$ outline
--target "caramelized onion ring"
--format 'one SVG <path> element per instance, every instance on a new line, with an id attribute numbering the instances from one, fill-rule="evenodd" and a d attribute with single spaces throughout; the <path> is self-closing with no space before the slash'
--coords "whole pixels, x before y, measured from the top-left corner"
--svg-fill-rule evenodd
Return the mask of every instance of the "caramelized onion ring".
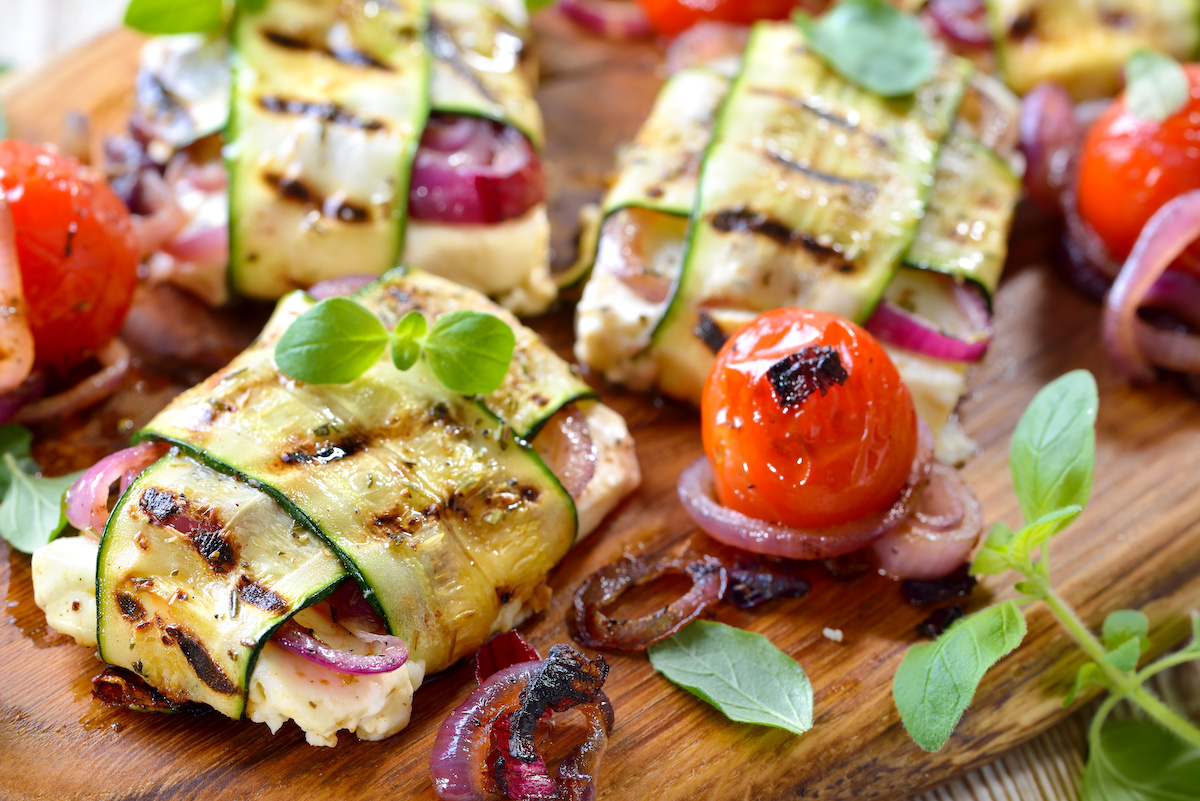
<path id="1" fill-rule="evenodd" d="M 690 560 L 680 557 L 663 557 L 655 560 L 624 558 L 605 567 L 590 576 L 577 590 L 574 597 L 574 638 L 588 647 L 622 651 L 641 651 L 676 632 L 722 598 L 728 583 L 727 571 L 718 559 L 709 555 Z M 657 612 L 632 620 L 615 620 L 604 614 L 603 609 L 614 602 L 629 588 L 669 575 L 686 575 L 694 583 L 688 592 Z"/>
<path id="2" fill-rule="evenodd" d="M 956 469 L 936 462 L 933 467 L 928 481 L 915 503 L 912 514 L 898 526 L 873 543 L 871 548 L 877 563 L 885 571 L 900 578 L 935 579 L 951 574 L 968 560 L 983 528 L 981 505 Z"/>
<path id="3" fill-rule="evenodd" d="M 1110 354 L 1119 371 L 1135 382 L 1150 382 L 1156 379 L 1153 362 L 1165 362 L 1164 366 L 1189 372 L 1200 371 L 1200 364 L 1195 361 L 1200 355 L 1200 347 L 1194 335 L 1148 331 L 1149 326 L 1138 319 L 1137 312 L 1153 286 L 1168 269 L 1200 235 L 1200 190 L 1192 190 L 1173 199 L 1161 207 L 1148 221 L 1106 299 L 1103 320 L 1104 338 Z"/>
<path id="4" fill-rule="evenodd" d="M 13 420 L 20 424 L 34 423 L 71 414 L 101 401 L 119 388 L 131 366 L 131 357 L 128 349 L 120 339 L 114 338 L 95 355 L 102 369 L 95 374 L 84 379 L 66 391 L 27 404 L 14 415 Z"/>
<path id="5" fill-rule="evenodd" d="M 909 514 L 915 494 L 928 477 L 933 456 L 934 438 L 924 421 L 918 421 L 918 446 L 911 472 L 897 499 L 890 508 L 846 523 L 819 528 L 803 529 L 756 519 L 722 505 L 714 498 L 712 469 L 706 457 L 702 457 L 682 472 L 678 484 L 678 492 L 683 506 L 699 527 L 715 539 L 729 545 L 756 553 L 803 560 L 822 559 L 843 555 L 864 547 L 901 523 Z"/>

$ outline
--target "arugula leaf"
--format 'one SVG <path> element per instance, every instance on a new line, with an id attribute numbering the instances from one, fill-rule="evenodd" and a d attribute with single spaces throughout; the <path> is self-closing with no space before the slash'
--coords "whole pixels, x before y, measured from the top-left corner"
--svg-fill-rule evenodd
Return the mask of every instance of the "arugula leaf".
<path id="1" fill-rule="evenodd" d="M 31 457 L 32 435 L 30 431 L 22 426 L 9 424 L 0 426 L 0 456 L 11 454 L 19 472 L 36 473 L 39 469 L 38 464 Z M 0 497 L 7 493 L 12 481 L 13 473 L 4 462 L 0 462 Z"/>
<path id="2" fill-rule="evenodd" d="M 487 394 L 496 390 L 503 381 L 511 362 L 515 346 L 515 335 L 508 325 L 494 315 L 468 310 L 459 310 L 439 316 L 424 342 L 425 357 L 432 371 L 442 384 L 453 391 L 465 394 Z"/>
<path id="3" fill-rule="evenodd" d="M 172 34 L 214 31 L 222 25 L 224 12 L 223 0 L 131 0 L 126 10 L 124 21 L 126 26 L 147 34 Z"/>
<path id="4" fill-rule="evenodd" d="M 352 382 L 378 361 L 386 349 L 389 339 L 386 329 L 376 316 L 360 304 L 347 298 L 335 297 L 319 302 L 293 322 L 276 345 L 275 360 L 281 371 L 295 379 L 314 384 L 338 384 Z"/>
<path id="5" fill-rule="evenodd" d="M 1146 121 L 1163 122 L 1176 114 L 1187 104 L 1190 92 L 1189 80 L 1182 66 L 1171 57 L 1155 51 L 1143 49 L 1134 52 L 1125 65 L 1126 88 L 1124 94 L 1126 106 L 1133 115 Z"/>
<path id="6" fill-rule="evenodd" d="M 1014 563 L 1023 564 L 1030 558 L 1032 553 L 1043 547 L 1051 537 L 1063 530 L 1082 513 L 1082 506 L 1072 505 L 1048 513 L 1022 528 L 1017 534 L 1010 548 L 1010 557 Z"/>
<path id="7" fill-rule="evenodd" d="M 1025 521 L 1036 521 L 1046 515 L 1073 505 L 1086 506 L 1092 484 L 1095 444 L 1095 423 L 1098 406 L 1097 388 L 1092 374 L 1082 369 L 1061 376 L 1038 392 L 1020 419 L 1012 438 L 1010 462 L 1013 484 Z"/>
<path id="8" fill-rule="evenodd" d="M 985 609 L 958 621 L 933 642 L 912 647 L 905 656 L 894 678 L 893 697 L 903 723 L 913 740 L 925 751 L 937 751 L 945 744 L 964 713 L 986 671 L 1004 656 L 1019 647 L 1026 633 L 1025 619 L 1015 602 L 1009 601 Z"/>
<path id="9" fill-rule="evenodd" d="M 392 335 L 391 344 L 393 361 L 398 370 L 404 371 L 410 369 L 417 361 L 421 352 L 421 341 L 428 329 L 428 323 L 420 312 L 412 311 L 397 323 Z"/>
<path id="10" fill-rule="evenodd" d="M 732 720 L 781 728 L 800 735 L 813 726 L 813 692 L 810 682 L 797 662 L 774 646 L 766 637 L 716 622 L 695 621 L 674 635 L 650 647 L 648 653 L 651 665 L 669 680 L 715 706 Z"/>
<path id="11" fill-rule="evenodd" d="M 1190 801 L 1196 799 L 1200 781 L 1200 749 L 1191 746 L 1153 722 L 1136 719 L 1106 720 L 1101 728 L 1098 740 L 1090 742 L 1088 759 L 1081 788 L 1081 798 L 1085 801 Z"/>
<path id="12" fill-rule="evenodd" d="M 1 461 L 11 477 L 11 485 L 0 506 L 0 534 L 11 546 L 24 553 L 30 553 L 54 539 L 67 525 L 63 500 L 66 490 L 78 479 L 82 472 L 54 478 L 37 477 L 23 471 L 12 453 L 4 453 Z"/>
<path id="13" fill-rule="evenodd" d="M 793 18 L 804 33 L 810 47 L 844 78 L 882 97 L 908 96 L 932 77 L 935 64 L 934 51 L 929 39 L 915 18 L 880 0 L 844 0 L 816 20 L 799 10 Z"/>
<path id="14" fill-rule="evenodd" d="M 1105 648 L 1110 651 L 1118 649 L 1128 641 L 1135 641 L 1138 646 L 1138 653 L 1143 652 L 1149 648 L 1150 643 L 1148 638 L 1149 622 L 1145 614 L 1135 610 L 1117 610 L 1108 615 L 1102 625 L 1102 638 Z"/>

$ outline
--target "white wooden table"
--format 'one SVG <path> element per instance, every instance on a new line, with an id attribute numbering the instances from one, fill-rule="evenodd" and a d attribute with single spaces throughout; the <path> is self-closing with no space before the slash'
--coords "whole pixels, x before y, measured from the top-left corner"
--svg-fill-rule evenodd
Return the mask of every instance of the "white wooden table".
<path id="1" fill-rule="evenodd" d="M 1078 801 L 1078 787 L 1084 764 L 1084 743 L 1088 716 L 1080 714 L 1000 759 L 951 782 L 916 801 Z M 127 0 L 0 0 L 0 65 L 25 70 L 35 68 L 47 60 L 120 23 Z M 1160 696 L 1200 718 L 1200 667 L 1189 666 L 1163 676 L 1156 686 Z M 906 788 L 896 787 L 895 798 L 904 798 Z"/>

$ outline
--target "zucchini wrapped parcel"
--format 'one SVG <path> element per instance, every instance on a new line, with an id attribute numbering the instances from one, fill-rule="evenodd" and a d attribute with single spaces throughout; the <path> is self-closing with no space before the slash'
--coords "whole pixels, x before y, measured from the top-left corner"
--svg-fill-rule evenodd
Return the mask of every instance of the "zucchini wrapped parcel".
<path id="1" fill-rule="evenodd" d="M 133 673 L 172 703 L 194 702 L 277 727 L 294 718 L 313 744 L 335 745 L 338 729 L 350 729 L 366 740 L 383 738 L 406 725 L 413 691 L 426 673 L 444 669 L 547 605 L 547 574 L 641 479 L 623 418 L 595 401 L 595 394 L 532 332 L 479 294 L 425 273 L 397 270 L 361 290 L 355 298 L 390 327 L 413 309 L 431 318 L 458 309 L 490 310 L 510 324 L 516 336 L 516 353 L 502 386 L 489 396 L 462 396 L 441 386 L 422 362 L 402 373 L 385 356 L 358 379 L 342 385 L 308 385 L 281 374 L 272 357 L 279 337 L 315 300 L 299 291 L 284 298 L 258 340 L 226 367 L 173 401 L 137 436 L 166 452 L 129 484 L 108 518 L 99 544 L 85 536 L 57 540 L 34 555 L 35 595 L 51 626 L 98 648 L 103 661 Z M 376 657 L 383 647 L 407 649 L 407 662 L 393 670 L 348 678 L 280 646 L 283 635 L 307 637 L 312 646 Z"/>
<path id="2" fill-rule="evenodd" d="M 153 38 L 144 47 L 132 126 L 147 158 L 165 168 L 165 181 L 183 212 L 183 228 L 164 231 L 150 265 L 151 279 L 176 283 L 215 303 L 232 294 L 276 300 L 292 290 L 351 273 L 380 274 L 401 263 L 428 270 L 488 294 L 518 313 L 536 313 L 548 307 L 558 290 L 549 273 L 549 234 L 541 156 L 544 139 L 543 117 L 533 95 L 536 71 L 525 4 L 508 0 L 400 0 L 383 4 L 356 0 L 273 0 L 256 11 L 240 3 L 226 34 L 216 39 L 193 35 Z"/>
<path id="3" fill-rule="evenodd" d="M 696 405 L 715 353 L 730 333 L 766 310 L 790 305 L 834 312 L 864 324 L 884 308 L 900 318 L 905 336 L 883 338 L 948 460 L 962 458 L 952 414 L 964 388 L 965 368 L 985 348 L 990 324 L 988 305 L 1005 261 L 1008 231 L 1020 188 L 1015 152 L 1016 98 L 955 56 L 940 56 L 933 78 L 907 98 L 885 100 L 848 83 L 805 46 L 804 33 L 793 23 L 759 23 L 732 74 L 701 66 L 682 70 L 667 80 L 645 125 L 621 156 L 617 175 L 598 212 L 585 223 L 579 272 L 592 271 L 576 312 L 576 356 L 608 379 L 641 391 L 653 388 Z"/>

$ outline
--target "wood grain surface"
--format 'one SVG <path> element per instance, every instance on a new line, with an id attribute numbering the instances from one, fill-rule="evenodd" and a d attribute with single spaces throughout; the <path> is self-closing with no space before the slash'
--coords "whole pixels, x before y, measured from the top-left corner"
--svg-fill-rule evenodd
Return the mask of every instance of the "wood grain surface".
<path id="1" fill-rule="evenodd" d="M 816 728 L 803 736 L 730 722 L 654 673 L 643 655 L 606 655 L 612 667 L 608 690 L 618 717 L 600 781 L 599 797 L 612 799 L 901 798 L 931 789 L 964 770 L 986 764 L 1064 719 L 1060 701 L 1080 661 L 1043 608 L 1030 609 L 1027 642 L 985 679 L 972 710 L 942 753 L 924 755 L 905 737 L 890 698 L 891 677 L 929 609 L 906 605 L 895 583 L 873 574 L 839 581 L 814 567 L 810 597 L 744 612 L 720 605 L 716 619 L 763 633 L 802 663 L 816 690 Z M 1007 439 L 1022 409 L 1039 387 L 1064 371 L 1082 366 L 1095 372 L 1102 390 L 1093 505 L 1053 546 L 1054 576 L 1063 594 L 1095 626 L 1113 609 L 1137 605 L 1150 616 L 1156 652 L 1184 637 L 1188 610 L 1200 607 L 1200 405 L 1170 384 L 1138 390 L 1126 386 L 1108 365 L 1098 338 L 1099 309 L 1064 287 L 1044 264 L 1050 231 L 1038 219 L 1021 219 L 1014 237 L 1014 254 L 995 305 L 998 336 L 985 363 L 973 371 L 961 419 L 982 450 L 964 470 L 991 520 L 1017 521 L 1007 466 Z M 433 798 L 428 771 L 430 741 L 440 721 L 473 687 L 471 664 L 454 667 L 419 690 L 410 727 L 384 743 L 361 743 L 346 734 L 337 749 L 312 749 L 291 724 L 272 737 L 265 726 L 218 717 L 151 716 L 104 708 L 90 698 L 91 679 L 101 669 L 92 652 L 49 630 L 32 600 L 28 558 L 0 546 L 0 587 L 6 600 L 0 647 L 0 796 L 17 799 L 339 798 Z M 556 263 L 573 259 L 574 216 L 580 204 L 598 198 L 615 147 L 637 129 L 657 90 L 660 53 L 651 45 L 618 46 L 581 36 L 550 14 L 539 18 Z M 645 476 L 644 486 L 554 572 L 552 608 L 523 629 L 540 649 L 569 638 L 563 621 L 571 593 L 586 575 L 623 554 L 717 547 L 695 531 L 675 499 L 675 477 L 700 452 L 697 419 L 690 409 L 601 387 L 606 401 L 626 416 L 633 430 Z M 54 141 L 68 109 L 90 112 L 96 133 L 122 127 L 135 65 L 137 38 L 119 31 L 12 87 L 8 107 L 16 136 Z M 115 447 L 203 368 L 164 371 L 147 356 L 146 365 L 123 392 L 96 411 L 38 431 L 37 454 L 52 473 L 83 466 Z M 211 338 L 215 354 L 250 337 L 257 309 L 210 313 L 196 306 L 187 320 L 168 315 L 173 325 L 192 325 Z M 570 314 L 566 309 L 534 322 L 561 353 L 570 353 Z M 1006 596 L 1004 579 L 990 579 L 969 599 L 972 609 Z M 841 644 L 822 636 L 826 627 L 843 631 Z M 143 314 L 161 307 L 158 298 L 143 298 Z"/>

